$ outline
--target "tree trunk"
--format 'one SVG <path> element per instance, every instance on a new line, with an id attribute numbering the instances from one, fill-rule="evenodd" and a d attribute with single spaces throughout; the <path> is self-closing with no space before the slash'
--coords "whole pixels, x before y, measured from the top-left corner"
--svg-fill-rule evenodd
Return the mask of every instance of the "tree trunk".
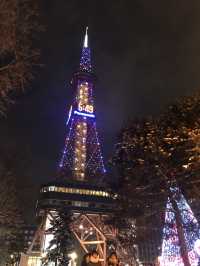
<path id="1" fill-rule="evenodd" d="M 171 195 L 170 200 L 174 209 L 175 213 L 175 218 L 177 227 L 178 239 L 179 237 L 180 251 L 181 255 L 184 265 L 185 266 L 191 266 L 188 255 L 188 252 L 186 243 L 184 233 L 182 222 L 182 220 L 180 212 L 176 202 L 173 197 L 173 195 Z"/>

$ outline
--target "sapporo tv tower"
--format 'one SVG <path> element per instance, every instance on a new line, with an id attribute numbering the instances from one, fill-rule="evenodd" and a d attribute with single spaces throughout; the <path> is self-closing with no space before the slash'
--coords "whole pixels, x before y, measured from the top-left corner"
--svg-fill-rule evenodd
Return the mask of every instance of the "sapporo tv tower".
<path id="1" fill-rule="evenodd" d="M 95 248 L 99 252 L 101 261 L 105 265 L 107 254 L 108 244 L 116 240 L 116 230 L 104 223 L 105 219 L 113 210 L 113 199 L 107 191 L 104 182 L 106 173 L 105 169 L 96 127 L 96 120 L 93 93 L 95 77 L 92 71 L 90 48 L 88 42 L 88 27 L 86 29 L 80 62 L 78 71 L 74 73 L 72 80 L 71 85 L 75 94 L 74 100 L 71 106 L 67 120 L 67 135 L 63 152 L 59 167 L 58 176 L 55 181 L 42 186 L 40 192 L 40 196 L 37 207 L 38 215 L 42 217 L 42 222 L 36 233 L 35 237 L 26 254 L 21 258 L 24 262 L 20 265 L 27 265 L 36 266 L 40 265 L 41 257 L 44 255 L 52 236 L 45 232 L 49 227 L 51 219 L 54 219 L 55 214 L 59 207 L 63 205 L 74 213 L 75 220 L 72 226 L 73 233 L 83 251 L 88 252 Z"/>
<path id="2" fill-rule="evenodd" d="M 78 181 L 81 181 L 98 184 L 102 182 L 102 178 L 105 174 L 105 170 L 96 128 L 95 107 L 94 109 L 93 90 L 95 77 L 92 73 L 91 58 L 90 49 L 88 45 L 88 40 L 87 27 L 80 62 L 79 71 L 73 74 L 72 85 L 76 94 L 74 101 L 70 109 L 68 120 L 67 122 L 69 130 L 64 149 L 63 156 L 60 163 L 60 170 L 63 174 L 64 179 L 70 179 Z"/>

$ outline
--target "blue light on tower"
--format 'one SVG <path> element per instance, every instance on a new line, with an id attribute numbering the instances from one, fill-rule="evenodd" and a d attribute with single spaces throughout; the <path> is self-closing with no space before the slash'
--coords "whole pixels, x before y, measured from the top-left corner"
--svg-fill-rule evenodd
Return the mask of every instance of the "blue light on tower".
<path id="1" fill-rule="evenodd" d="M 93 114 L 81 112 L 75 110 L 74 113 L 75 114 L 82 116 L 87 117 L 95 118 L 95 115 Z"/>

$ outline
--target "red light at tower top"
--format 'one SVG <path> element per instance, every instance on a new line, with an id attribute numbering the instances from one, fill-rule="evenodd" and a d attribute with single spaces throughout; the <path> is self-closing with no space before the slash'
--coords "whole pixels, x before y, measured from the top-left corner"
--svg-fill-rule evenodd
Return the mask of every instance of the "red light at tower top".
<path id="1" fill-rule="evenodd" d="M 106 171 L 105 170 L 96 128 L 95 111 L 93 97 L 94 77 L 92 73 L 90 48 L 88 42 L 88 27 L 86 27 L 86 31 L 84 39 L 80 62 L 79 71 L 74 74 L 72 85 L 75 92 L 76 92 L 76 96 L 70 110 L 70 114 L 67 121 L 68 135 L 65 142 L 65 146 L 62 158 L 60 164 L 60 169 L 63 174 L 64 172 L 64 177 L 68 179 L 70 178 L 81 181 L 93 181 L 98 179 L 99 183 Z"/>

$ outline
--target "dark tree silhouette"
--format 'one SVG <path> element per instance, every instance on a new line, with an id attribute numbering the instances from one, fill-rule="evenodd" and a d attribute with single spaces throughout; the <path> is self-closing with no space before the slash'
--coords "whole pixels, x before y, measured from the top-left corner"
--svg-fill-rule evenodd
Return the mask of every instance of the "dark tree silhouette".
<path id="1" fill-rule="evenodd" d="M 1 31 L 0 40 L 0 114 L 4 114 L 8 106 L 13 100 L 12 96 L 17 94 L 22 91 L 27 87 L 27 83 L 31 81 L 34 76 L 33 72 L 36 65 L 38 65 L 38 60 L 40 53 L 39 49 L 35 48 L 37 33 L 42 30 L 39 21 L 38 2 L 31 0 L 0 0 L 0 33 Z"/>
<path id="2" fill-rule="evenodd" d="M 74 247 L 74 241 L 73 239 L 71 230 L 70 225 L 72 221 L 72 214 L 67 210 L 63 207 L 63 208 L 59 210 L 57 214 L 51 219 L 51 227 L 47 230 L 46 234 L 52 234 L 53 238 L 50 242 L 48 249 L 47 255 L 44 259 L 43 261 L 43 265 L 48 265 L 48 262 L 53 262 L 58 266 L 67 266 L 69 263 L 70 259 L 69 254 L 73 251 Z"/>
<path id="3" fill-rule="evenodd" d="M 171 188 L 178 187 L 185 196 L 198 195 L 200 191 L 199 183 L 200 181 L 198 162 L 199 161 L 197 140 L 199 135 L 192 137 L 199 125 L 199 101 L 196 96 L 189 99 L 185 99 L 169 108 L 158 120 L 142 120 L 134 121 L 128 126 L 121 131 L 115 154 L 113 161 L 118 170 L 119 176 L 119 189 L 117 189 L 119 205 L 118 221 L 123 217 L 134 218 L 146 227 L 148 223 L 153 227 L 163 221 L 162 216 L 168 197 L 170 199 L 176 213 L 177 223 L 181 226 L 183 226 L 177 206 L 177 201 L 175 200 L 178 196 L 173 193 Z M 186 252 L 184 239 L 179 234 L 183 261 L 186 266 L 190 265 Z M 194 106 L 197 111 L 194 119 Z"/>

